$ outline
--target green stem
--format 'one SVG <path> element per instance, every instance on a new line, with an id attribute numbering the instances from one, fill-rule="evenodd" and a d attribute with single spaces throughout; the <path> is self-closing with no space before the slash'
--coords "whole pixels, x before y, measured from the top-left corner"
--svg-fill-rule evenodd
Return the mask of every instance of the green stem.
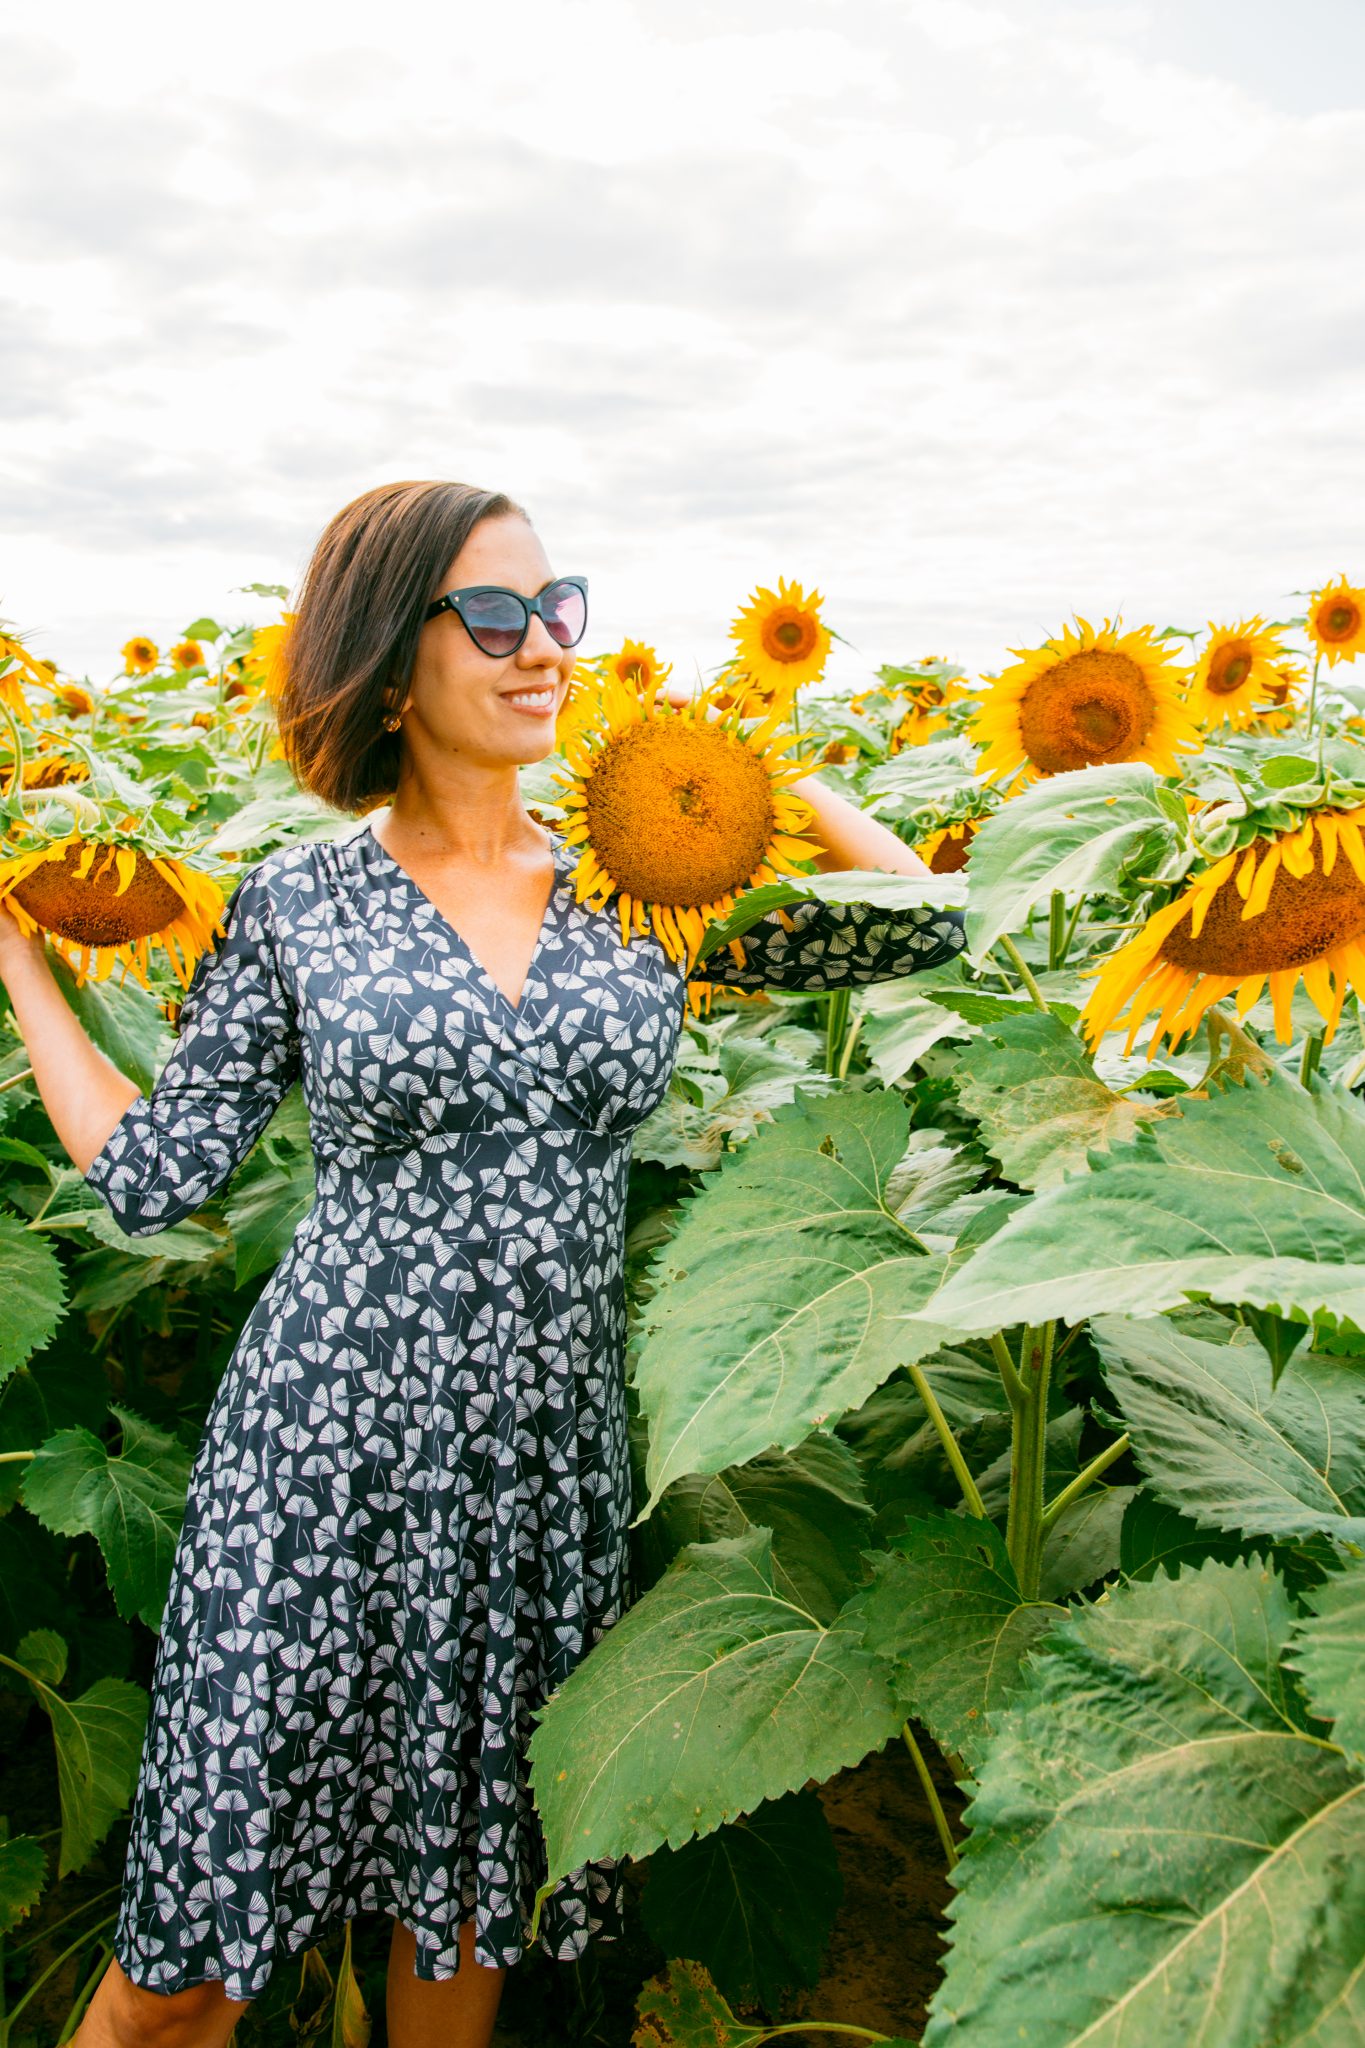
<path id="1" fill-rule="evenodd" d="M 57 2041 L 57 2048 L 63 2048 L 71 2042 L 93 1995 L 104 1975 L 113 1954 L 113 1944 L 101 1941 L 100 1954 L 94 1967 L 77 1996 Z"/>
<path id="2" fill-rule="evenodd" d="M 1065 934 L 1058 966 L 1063 966 L 1070 952 L 1086 899 L 1083 894 L 1078 900 L 1072 912 Z"/>
<path id="3" fill-rule="evenodd" d="M 1021 1375 L 1025 1401 L 1014 1411 L 1007 1546 L 1024 1601 L 1037 1599 L 1042 1555 L 1047 1406 L 1056 1324 L 1051 1320 L 1040 1328 L 1026 1327 L 1021 1344 Z"/>
<path id="4" fill-rule="evenodd" d="M 1309 1088 L 1320 1061 L 1323 1047 L 1323 1038 L 1321 1033 L 1311 1033 L 1305 1040 L 1300 1065 L 1299 1080 L 1302 1087 Z"/>
<path id="5" fill-rule="evenodd" d="M 1023 1384 L 1016 1369 L 1002 1332 L 996 1332 L 990 1339 L 991 1347 L 1011 1409 L 1017 1412 L 1023 1404 L 1025 1397 Z"/>
<path id="6" fill-rule="evenodd" d="M 854 1019 L 846 1035 L 838 1066 L 838 1078 L 842 1080 L 846 1079 L 853 1054 L 862 1026 L 862 1016 Z"/>
<path id="7" fill-rule="evenodd" d="M 913 1363 L 908 1368 L 912 1380 L 939 1437 L 970 1513 L 977 1518 L 986 1520 L 986 1512 L 978 1489 L 951 1428 L 921 1366 Z"/>
<path id="8" fill-rule="evenodd" d="M 946 1816 L 925 1760 L 912 1734 L 908 1721 L 902 1724 L 901 1732 L 932 1813 L 943 1851 L 947 1868 L 950 1872 L 957 1866 L 958 1854 Z"/>
<path id="9" fill-rule="evenodd" d="M 849 989 L 835 989 L 827 996 L 825 1072 L 831 1076 L 837 1076 L 839 1058 L 848 1024 L 851 996 Z"/>
<path id="10" fill-rule="evenodd" d="M 1320 649 L 1315 658 L 1312 674 L 1306 726 L 1306 734 L 1311 735 L 1314 727 L 1319 669 L 1322 657 Z"/>
<path id="11" fill-rule="evenodd" d="M 1049 971 L 1056 971 L 1062 963 L 1066 918 L 1065 895 L 1059 891 L 1053 891 L 1050 898 L 1049 917 L 1048 961 Z"/>
<path id="12" fill-rule="evenodd" d="M 1049 1007 L 1033 974 L 1009 935 L 1001 935 L 1000 943 L 1025 986 L 1035 1006 L 1040 1012 L 1047 1013 Z"/>
<path id="13" fill-rule="evenodd" d="M 0 1453 L 0 1464 L 27 1461 L 35 1458 L 37 1454 L 36 1450 L 19 1450 Z"/>
<path id="14" fill-rule="evenodd" d="M 1131 1447 L 1129 1434 L 1125 1433 L 1105 1447 L 1045 1508 L 1042 1518 L 1042 1529 L 1045 1536 L 1069 1506 L 1086 1492 L 1097 1479 Z"/>
<path id="15" fill-rule="evenodd" d="M 18 1073 L 0 1082 L 0 1094 L 12 1088 L 33 1077 L 33 1070 L 31 1066 L 22 1070 Z"/>
<path id="16" fill-rule="evenodd" d="M 92 1937 L 106 1927 L 114 1924 L 118 1914 L 111 1914 L 93 1928 L 89 1929 L 52 1961 L 27 1989 L 11 2010 L 8 2018 L 10 2027 L 24 2008 L 48 1980 L 69 1958 L 80 1950 Z"/>

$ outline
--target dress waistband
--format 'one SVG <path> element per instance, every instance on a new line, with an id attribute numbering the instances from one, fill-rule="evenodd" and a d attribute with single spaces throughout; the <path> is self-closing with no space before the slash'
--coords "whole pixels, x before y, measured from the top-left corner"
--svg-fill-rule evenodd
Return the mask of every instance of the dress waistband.
<path id="1" fill-rule="evenodd" d="M 515 1236 L 611 1238 L 622 1228 L 630 1139 L 557 1127 L 519 1133 L 504 1126 L 494 1132 L 436 1131 L 402 1147 L 378 1150 L 370 1142 L 316 1152 L 317 1209 L 337 1218 L 367 1208 L 390 1212 L 407 1207 L 414 1219 L 444 1225 L 453 1236 L 474 1241 Z"/>

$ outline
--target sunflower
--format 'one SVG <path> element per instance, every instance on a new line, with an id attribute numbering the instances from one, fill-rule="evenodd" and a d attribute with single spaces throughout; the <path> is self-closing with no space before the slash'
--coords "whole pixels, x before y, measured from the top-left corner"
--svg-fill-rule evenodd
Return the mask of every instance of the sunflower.
<path id="1" fill-rule="evenodd" d="M 125 674 L 147 674 L 154 668 L 159 658 L 159 648 L 148 636 L 135 635 L 120 649 L 125 663 Z"/>
<path id="2" fill-rule="evenodd" d="M 736 659 L 726 663 L 715 676 L 711 686 L 712 700 L 720 711 L 734 711 L 743 719 L 763 719 L 776 712 L 784 713 L 790 708 L 795 687 L 787 678 L 760 679 L 749 672 Z"/>
<path id="3" fill-rule="evenodd" d="M 738 644 L 738 660 L 748 677 L 760 688 L 789 691 L 817 679 L 823 673 L 832 639 L 820 616 L 821 594 L 813 589 L 808 597 L 800 584 L 780 579 L 777 593 L 760 585 L 732 622 L 729 633 Z"/>
<path id="4" fill-rule="evenodd" d="M 1307 617 L 1307 631 L 1320 656 L 1325 655 L 1331 667 L 1341 660 L 1352 661 L 1365 647 L 1365 589 L 1351 586 L 1343 573 L 1336 584 L 1312 594 Z"/>
<path id="5" fill-rule="evenodd" d="M 42 789 L 88 780 L 90 772 L 89 766 L 82 758 L 64 755 L 59 749 L 60 743 L 55 743 L 35 756 L 25 758 L 23 773 L 23 788 L 28 789 Z"/>
<path id="6" fill-rule="evenodd" d="M 616 677 L 622 683 L 642 692 L 671 675 L 671 664 L 662 663 L 655 648 L 646 643 L 640 643 L 627 638 L 617 652 L 605 658 L 604 666 L 607 673 Z"/>
<path id="7" fill-rule="evenodd" d="M 86 839 L 77 832 L 0 861 L 0 894 L 26 934 L 42 928 L 75 972 L 78 986 L 91 977 L 102 981 L 119 962 L 147 987 L 151 944 L 163 948 L 182 987 L 187 988 L 196 958 L 222 930 L 223 894 L 217 883 L 171 856 L 146 853 L 139 847 Z"/>
<path id="8" fill-rule="evenodd" d="M 170 658 L 175 668 L 179 670 L 189 670 L 204 663 L 204 654 L 200 643 L 192 639 L 186 639 L 171 647 Z"/>
<path id="9" fill-rule="evenodd" d="M 289 636 L 298 614 L 286 610 L 278 623 L 257 630 L 253 633 L 251 651 L 251 668 L 260 680 L 267 697 L 272 703 L 278 702 L 287 674 Z"/>
<path id="10" fill-rule="evenodd" d="M 68 681 L 51 685 L 53 704 L 72 717 L 89 714 L 95 710 L 96 702 L 94 694 L 83 685 Z"/>
<path id="11" fill-rule="evenodd" d="M 691 968 L 709 923 L 728 912 L 738 891 L 792 873 L 821 849 L 805 833 L 814 814 L 789 788 L 812 764 L 784 758 L 796 739 L 777 735 L 777 715 L 746 731 L 735 712 L 719 714 L 712 689 L 704 691 L 679 708 L 659 703 L 656 688 L 642 695 L 609 677 L 597 699 L 597 718 L 565 747 L 567 773 L 560 773 L 568 843 L 582 848 L 574 873 L 577 898 L 600 910 L 615 891 L 623 942 L 652 928 L 669 956 Z"/>
<path id="12" fill-rule="evenodd" d="M 916 845 L 914 850 L 934 874 L 958 873 L 967 867 L 970 843 L 979 827 L 980 819 L 965 818 L 944 826 Z"/>
<path id="13" fill-rule="evenodd" d="M 1298 700 L 1309 682 L 1308 674 L 1299 662 L 1285 661 L 1275 668 L 1273 681 L 1265 685 L 1262 694 L 1266 701 L 1256 705 L 1253 722 L 1258 729 L 1279 733 L 1292 725 L 1301 707 Z"/>
<path id="14" fill-rule="evenodd" d="M 1104 964 L 1082 1017 L 1092 1048 L 1109 1029 L 1127 1022 L 1129 1050 L 1147 1016 L 1158 1014 L 1147 1057 L 1191 1031 L 1209 1008 L 1234 992 L 1241 1017 L 1270 985 L 1277 1037 L 1286 1044 L 1292 1036 L 1291 999 L 1298 978 L 1327 1024 L 1323 1042 L 1331 1042 L 1349 985 L 1365 997 L 1365 806 L 1309 812 L 1300 825 L 1235 849 L 1189 882 L 1177 898 L 1149 918 L 1142 931 Z"/>
<path id="15" fill-rule="evenodd" d="M 1255 724 L 1257 704 L 1269 699 L 1280 680 L 1276 664 L 1285 660 L 1285 651 L 1274 632 L 1258 616 L 1237 625 L 1219 626 L 1209 621 L 1209 638 L 1197 666 L 1186 699 L 1188 711 L 1200 726 L 1207 729 L 1226 723 L 1242 729 Z"/>
<path id="16" fill-rule="evenodd" d="M 1197 748 L 1200 739 L 1179 697 L 1183 673 L 1171 667 L 1172 655 L 1156 644 L 1148 627 L 1123 634 L 1107 619 L 1099 632 L 1077 616 L 1076 628 L 1034 650 L 1012 649 L 1020 661 L 996 678 L 971 723 L 983 751 L 979 772 L 993 780 L 1023 770 L 1022 782 L 1102 763 L 1140 760 L 1167 774 L 1175 772 L 1178 751 Z"/>

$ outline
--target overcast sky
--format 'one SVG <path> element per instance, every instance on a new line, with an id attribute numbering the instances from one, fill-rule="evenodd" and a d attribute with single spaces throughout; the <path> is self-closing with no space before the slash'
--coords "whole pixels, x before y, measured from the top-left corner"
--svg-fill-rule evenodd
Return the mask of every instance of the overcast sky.
<path id="1" fill-rule="evenodd" d="M 272 607 L 230 592 L 250 580 L 295 585 L 321 525 L 354 494 L 386 479 L 446 476 L 507 490 L 529 507 L 555 566 L 592 579 L 591 651 L 642 636 L 688 673 L 725 656 L 728 620 L 755 583 L 794 577 L 823 590 L 843 672 L 943 652 L 979 673 L 1081 614 L 1181 626 L 1293 607 L 1292 591 L 1365 566 L 1362 473 L 1365 377 L 1365 7 L 1355 0 L 1157 0 L 1131 6 L 1055 0 L 517 0 L 516 7 L 384 5 L 155 7 L 29 10 L 0 40 L 0 612 L 67 671 L 107 676 L 132 630 L 168 641 L 200 612 L 264 621 Z"/>

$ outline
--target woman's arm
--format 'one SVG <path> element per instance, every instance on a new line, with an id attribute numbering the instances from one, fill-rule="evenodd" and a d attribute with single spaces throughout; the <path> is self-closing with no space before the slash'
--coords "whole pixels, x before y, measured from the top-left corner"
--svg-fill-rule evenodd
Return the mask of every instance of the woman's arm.
<path id="1" fill-rule="evenodd" d="M 825 872 L 846 869 L 877 870 L 898 874 L 922 876 L 931 873 L 925 862 L 890 829 L 820 781 L 819 777 L 811 774 L 790 785 L 793 794 L 811 805 L 815 813 L 813 832 L 826 851 L 816 857 L 816 866 Z"/>
<path id="2" fill-rule="evenodd" d="M 38 1091 L 57 1136 L 77 1168 L 84 1174 L 140 1091 L 89 1038 L 65 1000 L 50 967 L 41 933 L 24 935 L 9 908 L 0 901 L 0 974 L 28 1053 Z"/>

